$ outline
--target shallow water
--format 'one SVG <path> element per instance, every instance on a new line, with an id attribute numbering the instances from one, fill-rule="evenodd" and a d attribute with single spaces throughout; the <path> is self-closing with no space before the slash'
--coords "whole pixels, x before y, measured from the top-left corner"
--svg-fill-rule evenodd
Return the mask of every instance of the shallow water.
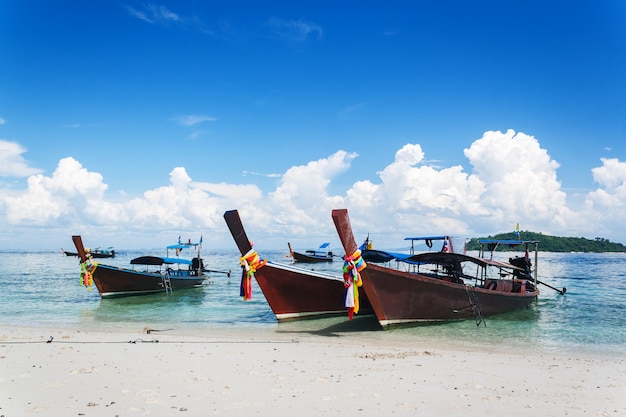
<path id="1" fill-rule="evenodd" d="M 255 282 L 253 288 L 253 299 L 244 302 L 239 295 L 240 268 L 238 254 L 230 251 L 204 252 L 205 268 L 217 271 L 232 271 L 230 278 L 224 273 L 213 273 L 211 279 L 202 288 L 179 291 L 170 296 L 157 295 L 101 300 L 95 288 L 91 291 L 79 285 L 79 264 L 77 258 L 68 257 L 59 252 L 21 252 L 1 251 L 0 256 L 0 322 L 4 325 L 33 326 L 53 326 L 83 328 L 125 328 L 182 329 L 200 331 L 222 328 L 259 329 L 295 335 L 304 333 L 324 336 L 357 338 L 361 335 L 392 341 L 420 340 L 435 347 L 444 344 L 498 351 L 533 349 L 563 353 L 576 352 L 626 356 L 626 322 L 624 315 L 626 304 L 626 254 L 539 253 L 539 280 L 557 288 L 567 287 L 564 297 L 548 287 L 540 286 L 541 294 L 537 303 L 529 309 L 486 319 L 485 325 L 476 326 L 472 320 L 381 331 L 373 317 L 359 317 L 350 323 L 346 317 L 278 323 Z M 101 263 L 128 266 L 131 258 L 146 254 L 159 255 L 159 251 L 120 251 L 114 259 L 101 259 Z M 342 262 L 309 265 L 316 269 L 340 273 Z M 273 251 L 259 254 L 272 261 L 289 262 L 284 252 Z"/>

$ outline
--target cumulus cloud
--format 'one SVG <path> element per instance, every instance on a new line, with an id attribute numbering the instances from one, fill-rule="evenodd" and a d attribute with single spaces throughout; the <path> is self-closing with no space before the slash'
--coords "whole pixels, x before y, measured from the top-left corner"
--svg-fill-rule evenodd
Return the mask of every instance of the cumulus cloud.
<path id="1" fill-rule="evenodd" d="M 612 230 L 622 230 L 626 217 L 626 162 L 622 162 L 615 158 L 601 158 L 602 166 L 592 169 L 592 175 L 599 188 L 596 190 L 588 193 L 585 203 L 586 224 L 596 225 L 599 232 L 606 232 Z"/>
<path id="2" fill-rule="evenodd" d="M 11 224 L 19 224 L 24 223 L 29 224 L 44 225 L 51 221 L 71 214 L 94 201 L 100 201 L 107 187 L 102 181 L 101 174 L 88 172 L 79 162 L 69 156 L 61 160 L 50 178 L 40 174 L 33 175 L 28 178 L 26 190 L 22 194 L 11 196 L 6 196 L 5 201 L 7 221 Z"/>
<path id="3" fill-rule="evenodd" d="M 557 178 L 558 163 L 550 158 L 546 150 L 541 148 L 538 141 L 531 136 L 509 130 L 505 133 L 497 131 L 486 132 L 481 139 L 477 140 L 464 152 L 474 169 L 474 173 L 484 185 L 485 191 L 481 197 L 481 204 L 489 209 L 489 220 L 499 224 L 507 220 L 512 223 L 521 218 L 527 219 L 525 223 L 530 230 L 541 230 L 540 225 L 549 225 L 553 228 L 562 229 L 572 218 L 572 214 L 566 205 L 566 197 Z"/>
<path id="4" fill-rule="evenodd" d="M 277 187 L 266 193 L 254 184 L 210 183 L 191 178 L 183 166 L 171 169 L 167 184 L 129 198 L 107 196 L 108 186 L 100 174 L 87 169 L 71 157 L 62 159 L 50 177 L 37 172 L 29 176 L 26 190 L 0 190 L 0 224 L 13 230 L 36 225 L 51 229 L 64 225 L 75 230 L 87 227 L 97 233 L 114 230 L 124 235 L 132 232 L 152 236 L 160 231 L 180 232 L 186 230 L 222 237 L 222 248 L 232 242 L 223 221 L 224 210 L 238 209 L 250 234 L 274 243 L 273 248 L 281 247 L 291 239 L 324 240 L 336 235 L 329 215 L 333 208 L 349 208 L 356 238 L 365 237 L 368 232 L 382 246 L 400 245 L 408 234 L 447 233 L 462 237 L 513 230 L 517 222 L 523 229 L 553 234 L 612 237 L 599 232 L 614 232 L 623 226 L 626 198 L 626 163 L 615 159 L 601 159 L 602 165 L 591 171 L 598 188 L 588 193 L 584 206 L 577 208 L 568 207 L 566 194 L 561 188 L 557 175 L 559 165 L 533 136 L 511 131 L 487 131 L 464 151 L 471 167 L 468 172 L 461 166 L 441 167 L 430 165 L 420 144 L 408 143 L 396 152 L 394 159 L 378 173 L 375 180 L 356 180 L 344 193 L 329 193 L 330 184 L 348 170 L 358 154 L 340 150 L 327 157 L 289 168 L 281 174 Z M 11 143 L 11 151 L 2 158 L 10 164 L 21 161 L 23 149 Z"/>
<path id="5" fill-rule="evenodd" d="M 425 154 L 419 144 L 407 144 L 396 152 L 395 160 L 378 173 L 381 182 L 359 181 L 347 193 L 347 205 L 351 207 L 352 217 L 361 228 L 362 233 L 374 232 L 394 235 L 398 240 L 406 236 L 398 236 L 403 233 L 449 233 L 450 229 L 460 232 L 467 231 L 467 226 L 462 224 L 461 216 L 480 215 L 486 212 L 480 204 L 480 196 L 484 190 L 483 185 L 476 177 L 464 173 L 461 166 L 439 169 L 425 163 Z"/>
<path id="6" fill-rule="evenodd" d="M 30 166 L 21 155 L 27 151 L 27 150 L 18 143 L 8 141 L 0 139 L 0 176 L 7 177 L 26 177 L 41 172 L 41 170 Z"/>
<path id="7" fill-rule="evenodd" d="M 295 234 L 306 234 L 308 230 L 319 230 L 322 225 L 329 225 L 329 219 L 328 215 L 335 205 L 344 203 L 340 196 L 330 196 L 327 191 L 328 186 L 333 178 L 348 169 L 351 162 L 358 154 L 339 151 L 326 158 L 312 161 L 305 165 L 291 167 L 284 174 L 276 190 L 270 193 L 268 197 L 274 210 L 274 217 L 278 222 L 295 227 Z"/>
<path id="8" fill-rule="evenodd" d="M 406 233 L 446 233 L 470 236 L 480 233 L 496 233 L 513 229 L 516 222 L 521 222 L 526 230 L 569 232 L 568 225 L 577 222 L 578 216 L 566 206 L 566 194 L 561 189 L 556 174 L 559 164 L 551 158 L 534 137 L 510 130 L 504 133 L 496 131 L 487 132 L 464 151 L 473 169 L 465 173 L 463 166 L 439 167 L 429 165 L 426 161 L 424 152 L 419 144 L 407 144 L 396 153 L 395 160 L 379 173 L 380 182 L 358 181 L 347 193 L 347 205 L 351 207 L 352 217 L 363 233 L 374 231 L 384 235 L 394 235 L 399 238 L 398 228 Z"/>

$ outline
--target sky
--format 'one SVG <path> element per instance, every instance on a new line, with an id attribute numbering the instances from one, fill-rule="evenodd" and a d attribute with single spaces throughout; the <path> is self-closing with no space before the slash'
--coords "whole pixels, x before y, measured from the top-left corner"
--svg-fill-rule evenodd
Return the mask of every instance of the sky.
<path id="1" fill-rule="evenodd" d="M 0 250 L 72 248 L 71 235 L 80 234 L 87 246 L 123 249 L 160 248 L 179 239 L 203 240 L 205 248 L 236 249 L 222 215 L 236 208 L 256 249 L 314 249 L 324 242 L 340 248 L 330 210 L 347 207 L 357 241 L 369 236 L 377 248 L 399 248 L 406 236 L 444 234 L 468 238 L 521 230 L 626 243 L 626 2 L 609 0 L 577 1 L 278 1 L 60 1 L 8 0 L 0 2 Z"/>

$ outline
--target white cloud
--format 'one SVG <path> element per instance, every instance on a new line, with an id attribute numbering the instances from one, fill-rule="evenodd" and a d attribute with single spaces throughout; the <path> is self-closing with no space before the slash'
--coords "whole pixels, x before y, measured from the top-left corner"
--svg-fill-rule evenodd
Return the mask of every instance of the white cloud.
<path id="1" fill-rule="evenodd" d="M 248 175 L 265 177 L 270 178 L 280 178 L 281 176 L 281 174 L 272 173 L 266 174 L 253 171 L 249 171 L 245 170 L 242 173 L 243 177 Z"/>
<path id="2" fill-rule="evenodd" d="M 414 233 L 421 234 L 442 233 L 459 234 L 465 237 L 481 233 L 497 233 L 513 229 L 518 221 L 528 230 L 545 232 L 550 231 L 566 233 L 570 231 L 569 225 L 578 223 L 578 216 L 566 206 L 566 194 L 561 190 L 556 174 L 558 163 L 550 158 L 534 137 L 510 130 L 505 133 L 499 132 L 487 132 L 464 152 L 473 168 L 472 172 L 465 172 L 461 165 L 441 168 L 427 164 L 424 153 L 419 144 L 407 144 L 396 153 L 395 160 L 379 173 L 380 183 L 359 180 L 347 193 L 347 204 L 350 208 L 353 223 L 359 225 L 361 233 L 374 232 L 401 240 L 404 235 Z"/>
<path id="3" fill-rule="evenodd" d="M 161 26 L 167 26 L 174 25 L 178 28 L 206 35 L 214 35 L 213 31 L 207 28 L 203 21 L 194 16 L 184 16 L 171 10 L 165 6 L 152 3 L 146 3 L 138 8 L 127 5 L 122 6 L 126 9 L 130 16 L 151 24 Z"/>
<path id="4" fill-rule="evenodd" d="M 613 193 L 619 194 L 623 193 L 626 180 L 626 163 L 622 162 L 615 158 L 602 158 L 601 161 L 603 166 L 592 169 L 593 179 L 602 187 Z"/>
<path id="5" fill-rule="evenodd" d="M 224 211 L 238 208 L 250 236 L 270 248 L 284 247 L 287 241 L 308 243 L 331 239 L 336 236 L 329 212 L 335 208 L 349 208 L 357 240 L 369 233 L 379 247 L 403 246 L 403 238 L 411 234 L 447 233 L 462 237 L 513 230 L 518 221 L 522 229 L 569 236 L 604 237 L 620 241 L 625 218 L 626 190 L 626 163 L 615 159 L 602 159 L 602 165 L 591 171 L 599 187 L 588 194 L 584 206 L 576 209 L 569 207 L 557 177 L 558 165 L 534 137 L 509 130 L 505 132 L 489 131 L 464 150 L 472 169 L 467 173 L 462 166 L 440 167 L 429 164 L 424 151 L 419 144 L 407 144 L 397 151 L 394 159 L 378 173 L 377 180 L 355 180 L 346 193 L 334 194 L 329 193 L 331 183 L 348 170 L 357 154 L 340 150 L 326 157 L 287 169 L 274 190 L 264 193 L 257 185 L 201 182 L 191 178 L 183 167 L 175 167 L 169 173 L 169 184 L 145 191 L 141 196 L 106 196 L 108 187 L 99 173 L 89 171 L 73 158 L 63 158 L 51 176 L 36 173 L 31 175 L 24 190 L 0 190 L 0 225 L 21 238 L 33 224 L 53 233 L 81 230 L 118 239 L 126 246 L 140 240 L 128 240 L 128 235 L 145 235 L 148 243 L 157 234 L 203 233 L 219 241 L 220 247 L 232 247 L 232 241 L 223 220 Z M 24 150 L 15 143 L 1 142 L 9 151 L 1 158 L 10 165 L 21 162 Z"/>
<path id="6" fill-rule="evenodd" d="M 97 173 L 90 173 L 77 161 L 70 157 L 62 159 L 51 177 L 47 177 L 41 174 L 31 175 L 27 182 L 28 187 L 23 193 L 6 197 L 5 201 L 7 221 L 11 224 L 19 224 L 24 223 L 29 224 L 44 225 L 51 221 L 71 214 L 94 201 L 100 201 L 107 187 L 102 181 L 102 176 Z"/>
<path id="7" fill-rule="evenodd" d="M 304 41 L 311 36 L 317 37 L 318 39 L 322 37 L 323 33 L 323 29 L 318 24 L 302 20 L 286 20 L 273 17 L 267 21 L 268 26 L 273 30 L 273 34 L 281 38 L 296 42 Z"/>
<path id="8" fill-rule="evenodd" d="M 329 226 L 330 212 L 335 205 L 344 203 L 342 197 L 328 195 L 327 188 L 333 178 L 348 169 L 351 162 L 358 154 L 339 151 L 328 157 L 310 162 L 306 165 L 290 167 L 284 174 L 277 189 L 267 195 L 273 212 L 273 216 L 279 223 L 288 225 L 294 236 L 302 235 L 312 230 L 328 230 Z"/>
<path id="9" fill-rule="evenodd" d="M 167 21 L 177 22 L 181 20 L 179 15 L 171 11 L 166 7 L 161 5 L 157 5 L 150 3 L 146 3 L 143 7 L 143 9 L 136 9 L 131 6 L 125 6 L 128 12 L 133 16 L 139 19 L 152 24 L 162 22 L 169 22 Z"/>
<path id="10" fill-rule="evenodd" d="M 547 227 L 562 229 L 573 215 L 566 205 L 566 194 L 562 191 L 556 174 L 559 164 L 550 158 L 546 150 L 541 148 L 537 140 L 533 137 L 520 132 L 516 134 L 512 129 L 504 133 L 496 131 L 486 132 L 481 139 L 474 142 L 464 153 L 474 168 L 474 173 L 484 185 L 485 191 L 481 198 L 481 204 L 489 210 L 491 220 L 497 225 L 504 225 L 504 222 L 516 223 L 518 219 L 525 219 L 525 225 L 528 229 L 540 231 Z"/>
<path id="11" fill-rule="evenodd" d="M 593 178 L 600 187 L 596 190 L 588 193 L 585 203 L 585 223 L 586 227 L 595 226 L 600 235 L 613 230 L 623 230 L 626 219 L 626 162 L 622 162 L 614 158 L 602 158 L 601 161 L 603 165 L 592 169 Z"/>
<path id="12" fill-rule="evenodd" d="M 192 126 L 204 122 L 209 122 L 216 121 L 217 118 L 204 115 L 183 115 L 174 118 L 179 124 L 186 126 Z"/>
<path id="13" fill-rule="evenodd" d="M 462 172 L 462 167 L 458 166 L 439 170 L 424 163 L 424 153 L 419 144 L 408 144 L 396 152 L 395 160 L 378 173 L 381 181 L 378 185 L 367 181 L 357 182 L 347 194 L 347 204 L 350 208 L 354 222 L 362 227 L 361 233 L 375 232 L 392 235 L 399 240 L 403 238 L 402 234 L 421 233 L 454 233 L 467 231 L 467 226 L 461 224 L 461 216 L 481 215 L 486 212 L 480 205 L 479 200 L 484 189 L 482 183 L 475 177 Z"/>
<path id="14" fill-rule="evenodd" d="M 5 119 L 0 117 L 0 125 L 4 125 L 6 122 L 6 120 Z"/>
<path id="15" fill-rule="evenodd" d="M 0 176 L 25 177 L 41 172 L 41 170 L 36 168 L 30 167 L 27 162 L 23 159 L 22 154 L 28 151 L 18 143 L 8 141 L 0 139 Z"/>

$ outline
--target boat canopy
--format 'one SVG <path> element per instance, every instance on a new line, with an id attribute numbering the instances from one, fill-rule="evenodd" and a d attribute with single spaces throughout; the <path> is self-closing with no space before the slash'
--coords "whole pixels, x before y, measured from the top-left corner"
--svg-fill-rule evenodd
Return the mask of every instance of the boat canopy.
<path id="1" fill-rule="evenodd" d="M 402 261 L 411 256 L 410 254 L 391 252 L 384 251 L 380 250 L 368 249 L 364 249 L 361 253 L 362 258 L 367 262 L 371 262 L 380 263 L 388 262 L 395 259 L 401 261 Z"/>
<path id="2" fill-rule="evenodd" d="M 431 264 L 450 265 L 462 262 L 471 262 L 482 267 L 492 266 L 500 268 L 523 270 L 523 269 L 508 263 L 488 259 L 480 258 L 464 254 L 457 253 L 437 252 L 425 252 L 427 253 L 422 253 L 411 256 L 405 259 L 404 262 L 414 264 Z"/>
<path id="3" fill-rule="evenodd" d="M 168 250 L 175 249 L 183 249 L 187 248 L 196 247 L 200 245 L 200 243 L 186 242 L 184 243 L 179 243 L 172 245 L 170 245 L 166 247 Z"/>
<path id="4" fill-rule="evenodd" d="M 324 243 L 318 247 L 320 248 L 318 249 L 323 249 L 329 246 L 331 244 L 327 242 L 328 243 Z"/>
<path id="5" fill-rule="evenodd" d="M 407 241 L 411 241 L 411 247 L 410 249 L 411 253 L 415 253 L 415 242 L 419 242 L 422 241 L 428 248 L 432 248 L 434 241 L 443 241 L 444 248 L 448 244 L 452 246 L 451 237 L 447 235 L 434 235 L 430 236 L 425 236 L 407 237 L 403 240 Z"/>
<path id="6" fill-rule="evenodd" d="M 191 260 L 176 258 L 167 257 L 149 256 L 141 256 L 130 261 L 130 264 L 137 265 L 137 264 L 142 265 L 155 265 L 159 266 L 165 264 L 176 264 L 193 265 Z"/>
<path id="7" fill-rule="evenodd" d="M 523 270 L 523 269 L 508 263 L 487 259 L 470 256 L 465 254 L 449 252 L 426 252 L 413 255 L 401 253 L 388 252 L 377 250 L 364 250 L 361 255 L 366 262 L 382 263 L 394 260 L 416 265 L 427 264 L 452 265 L 462 262 L 471 262 L 482 267 L 493 266 L 500 268 Z"/>
<path id="8" fill-rule="evenodd" d="M 407 237 L 403 240 L 409 240 L 413 241 L 418 240 L 442 240 L 450 238 L 447 236 L 442 235 L 440 236 L 429 236 L 411 237 Z"/>

